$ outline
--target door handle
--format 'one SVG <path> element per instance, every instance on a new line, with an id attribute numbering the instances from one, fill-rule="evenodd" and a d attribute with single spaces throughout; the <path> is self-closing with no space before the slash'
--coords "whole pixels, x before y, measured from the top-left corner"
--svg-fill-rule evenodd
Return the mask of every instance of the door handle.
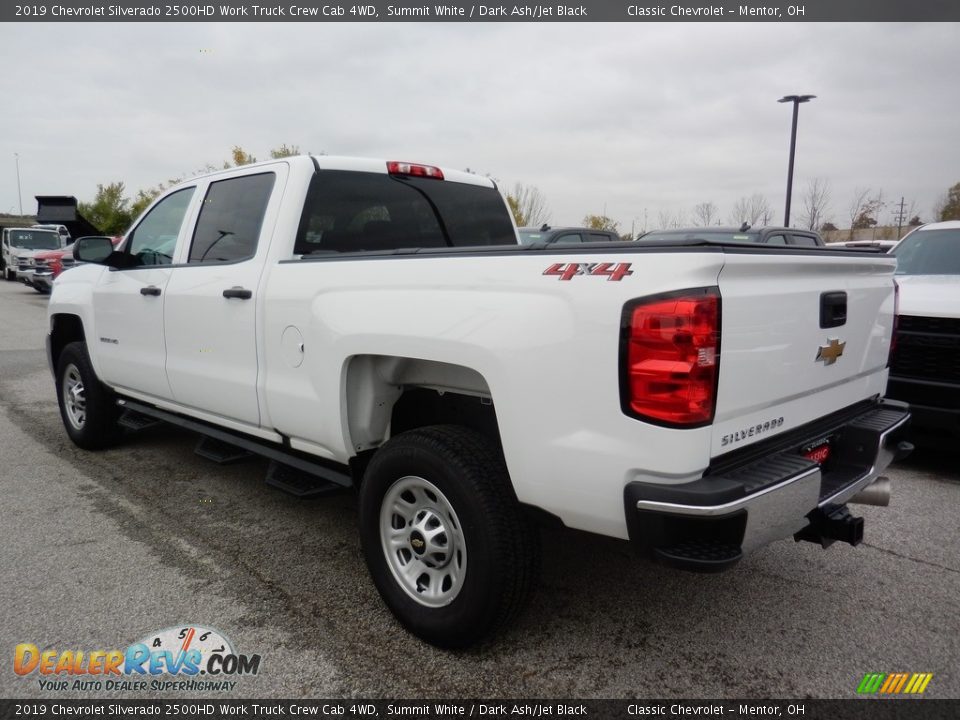
<path id="1" fill-rule="evenodd" d="M 224 290 L 222 294 L 226 298 L 233 298 L 245 300 L 252 298 L 252 291 L 239 286 L 235 286 Z"/>
<path id="2" fill-rule="evenodd" d="M 150 286 L 140 288 L 140 294 L 146 296 L 161 296 L 161 289 L 158 287 L 152 285 Z"/>

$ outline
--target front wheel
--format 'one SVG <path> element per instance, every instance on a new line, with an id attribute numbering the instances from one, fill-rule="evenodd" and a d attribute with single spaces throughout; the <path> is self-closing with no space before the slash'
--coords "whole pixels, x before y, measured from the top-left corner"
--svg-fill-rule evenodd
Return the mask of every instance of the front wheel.
<path id="1" fill-rule="evenodd" d="M 113 395 L 97 378 L 91 363 L 85 343 L 73 342 L 67 345 L 60 354 L 57 365 L 57 396 L 63 423 L 69 437 L 79 447 L 90 450 L 102 449 L 114 443 L 119 435 L 117 421 L 119 414 Z"/>
<path id="2" fill-rule="evenodd" d="M 539 539 L 535 528 L 523 514 L 512 489 L 501 452 L 483 436 L 459 426 L 434 426 L 406 432 L 392 439 L 378 451 L 368 466 L 360 490 L 360 532 L 365 557 L 376 587 L 392 612 L 412 633 L 439 647 L 460 648 L 473 644 L 510 622 L 521 610 L 534 583 L 539 561 Z"/>

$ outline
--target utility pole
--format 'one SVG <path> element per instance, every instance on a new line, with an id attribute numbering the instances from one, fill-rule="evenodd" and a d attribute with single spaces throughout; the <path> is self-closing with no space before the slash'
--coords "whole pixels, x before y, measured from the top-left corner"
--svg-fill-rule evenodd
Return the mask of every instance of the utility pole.
<path id="1" fill-rule="evenodd" d="M 18 189 L 19 211 L 21 218 L 23 215 L 21 186 L 20 176 L 19 159 L 19 153 L 14 153 L 16 162 L 17 185 Z"/>
<path id="2" fill-rule="evenodd" d="M 896 215 L 898 223 L 897 234 L 896 240 L 901 239 L 902 224 L 905 218 L 904 211 L 905 205 L 905 201 L 903 195 L 899 204 L 899 208 Z"/>

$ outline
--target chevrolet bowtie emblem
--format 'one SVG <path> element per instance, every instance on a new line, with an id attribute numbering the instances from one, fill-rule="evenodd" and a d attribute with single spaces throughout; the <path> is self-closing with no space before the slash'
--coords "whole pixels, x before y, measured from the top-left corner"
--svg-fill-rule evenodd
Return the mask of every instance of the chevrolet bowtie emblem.
<path id="1" fill-rule="evenodd" d="M 841 342 L 837 339 L 830 339 L 827 345 L 819 347 L 815 361 L 823 361 L 826 366 L 831 365 L 835 363 L 838 358 L 842 356 L 846 342 Z"/>

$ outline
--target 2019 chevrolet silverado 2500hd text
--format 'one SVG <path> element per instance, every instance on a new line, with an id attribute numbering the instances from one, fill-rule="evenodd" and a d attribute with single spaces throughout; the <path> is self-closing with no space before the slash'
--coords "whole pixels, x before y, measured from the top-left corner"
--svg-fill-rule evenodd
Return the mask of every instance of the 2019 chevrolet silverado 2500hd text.
<path id="1" fill-rule="evenodd" d="M 899 441 L 909 416 L 904 405 L 882 401 L 893 322 L 893 257 L 705 241 L 521 246 L 503 198 L 490 179 L 426 165 L 322 156 L 289 158 L 197 177 L 166 192 L 135 222 L 119 252 L 98 239 L 76 241 L 77 266 L 57 278 L 49 305 L 49 350 L 64 427 L 77 446 L 108 448 L 121 426 L 161 419 L 273 459 L 269 482 L 290 488 L 306 475 L 317 488 L 352 486 L 359 492 L 359 531 L 368 569 L 384 601 L 407 628 L 433 644 L 458 648 L 478 641 L 515 616 L 534 583 L 539 550 L 536 518 L 630 541 L 655 561 L 710 572 L 730 567 L 752 548 L 782 538 L 859 543 L 863 521 L 848 514 L 845 503 L 884 494 L 873 484 L 905 445 Z"/>

